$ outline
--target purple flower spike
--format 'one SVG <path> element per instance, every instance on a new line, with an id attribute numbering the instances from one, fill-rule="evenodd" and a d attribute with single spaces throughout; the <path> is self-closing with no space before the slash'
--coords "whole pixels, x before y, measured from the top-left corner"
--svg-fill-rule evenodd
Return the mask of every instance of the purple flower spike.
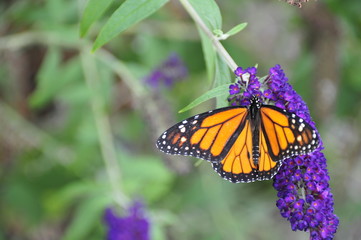
<path id="1" fill-rule="evenodd" d="M 114 211 L 109 208 L 105 210 L 104 218 L 105 222 L 108 227 L 107 234 L 107 240 L 149 240 L 150 238 L 149 233 L 150 235 L 149 222 L 144 216 L 143 210 L 143 205 L 139 202 L 134 202 L 132 206 L 127 209 L 127 215 L 123 217 L 118 217 Z"/>
<path id="2" fill-rule="evenodd" d="M 326 160 L 322 152 L 323 144 L 319 136 L 320 142 L 319 147 L 312 153 L 285 159 L 279 171 L 275 176 L 273 185 L 277 192 L 279 199 L 276 204 L 280 211 L 280 214 L 290 222 L 291 229 L 310 232 L 310 240 L 323 239 L 333 239 L 339 223 L 338 217 L 334 213 L 333 204 L 333 198 L 329 184 L 330 177 L 328 175 Z M 296 92 L 288 82 L 288 78 L 279 64 L 269 70 L 269 74 L 262 83 L 257 76 L 257 69 L 253 67 L 245 69 L 238 67 L 235 71 L 238 81 L 230 86 L 230 94 L 229 101 L 232 105 L 249 106 L 252 96 L 257 96 L 262 103 L 271 104 L 295 114 L 300 117 L 315 129 L 315 124 L 312 120 L 307 106 L 300 96 Z"/>
<path id="3" fill-rule="evenodd" d="M 286 159 L 274 179 L 274 186 L 277 191 L 280 199 L 285 199 L 287 207 L 290 211 L 290 216 L 286 218 L 290 221 L 293 230 L 310 231 L 310 240 L 323 239 L 332 239 L 337 229 L 338 223 L 338 218 L 334 213 L 332 195 L 327 193 L 330 193 L 328 172 L 326 168 L 326 160 L 322 152 L 319 151 L 323 148 L 321 141 L 320 147 L 313 153 L 292 158 Z M 270 69 L 267 84 L 269 88 L 267 95 L 275 96 L 276 106 L 283 108 L 301 117 L 312 126 L 316 125 L 311 119 L 310 114 L 307 106 L 300 96 L 294 91 L 283 71 L 279 65 L 277 65 Z M 296 199 L 295 203 L 287 203 L 286 199 L 290 199 L 290 193 Z M 285 206 L 279 207 L 282 217 Z M 304 216 L 300 220 L 299 217 L 301 211 Z"/>
<path id="4" fill-rule="evenodd" d="M 182 80 L 187 77 L 188 73 L 188 69 L 178 55 L 174 53 L 172 53 L 163 63 L 152 71 L 149 75 L 145 77 L 145 83 L 146 83 L 153 88 L 158 88 L 162 85 L 167 86 L 165 87 L 170 87 L 176 82 Z"/>

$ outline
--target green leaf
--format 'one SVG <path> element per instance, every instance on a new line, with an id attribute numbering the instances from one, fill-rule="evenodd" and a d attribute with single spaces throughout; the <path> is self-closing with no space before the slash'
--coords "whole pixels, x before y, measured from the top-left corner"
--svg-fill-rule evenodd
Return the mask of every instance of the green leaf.
<path id="1" fill-rule="evenodd" d="M 201 1 L 197 0 L 191 0 L 189 1 L 195 10 L 201 18 L 207 27 L 211 30 L 221 29 L 222 23 L 222 19 L 221 14 L 219 8 L 217 4 L 214 0 L 205 0 Z M 213 80 L 215 63 L 215 57 L 216 55 L 211 41 L 203 32 L 198 26 L 198 30 L 200 34 L 202 43 L 202 48 L 206 65 L 207 70 L 208 78 L 211 82 Z"/>
<path id="2" fill-rule="evenodd" d="M 226 63 L 221 57 L 217 55 L 216 60 L 216 68 L 215 74 L 214 87 L 222 86 L 227 84 L 229 86 L 231 82 L 231 78 L 230 71 L 227 64 Z M 218 108 L 226 106 L 228 102 L 227 101 L 227 96 L 230 94 L 226 90 L 223 94 L 216 97 L 216 107 Z"/>
<path id="3" fill-rule="evenodd" d="M 40 107 L 48 102 L 53 96 L 54 92 L 58 86 L 60 82 L 57 78 L 59 73 L 58 71 L 61 59 L 60 49 L 52 46 L 47 52 L 46 56 L 40 69 L 37 76 L 37 87 L 33 94 L 31 95 L 30 100 L 30 105 L 33 107 Z"/>
<path id="4" fill-rule="evenodd" d="M 234 27 L 224 34 L 225 35 L 228 37 L 236 34 L 244 29 L 247 25 L 247 23 L 243 23 L 239 24 Z"/>
<path id="5" fill-rule="evenodd" d="M 59 95 L 67 86 L 71 87 L 71 85 L 74 81 L 78 81 L 81 77 L 81 71 L 80 67 L 79 58 L 75 57 L 64 64 L 60 64 L 61 58 L 59 49 L 54 47 L 49 49 L 46 56 L 42 66 L 37 76 L 37 87 L 35 91 L 30 98 L 30 106 L 34 108 L 38 108 L 45 105 L 55 97 Z"/>
<path id="6" fill-rule="evenodd" d="M 75 213 L 75 216 L 69 227 L 68 227 L 64 236 L 62 239 L 67 240 L 88 239 L 86 237 L 93 229 L 96 224 L 101 220 L 103 212 L 106 207 L 112 203 L 111 197 L 103 194 L 104 193 L 98 193 L 97 195 L 93 195 L 82 202 Z"/>
<path id="7" fill-rule="evenodd" d="M 126 0 L 112 15 L 105 25 L 96 39 L 93 47 L 93 51 L 94 51 L 128 28 L 138 22 L 149 16 L 163 6 L 169 0 L 136 0 L 138 1 L 130 0 Z"/>
<path id="8" fill-rule="evenodd" d="M 224 93 L 228 93 L 229 87 L 230 84 L 223 84 L 225 85 L 221 85 L 208 91 L 201 96 L 196 99 L 188 105 L 179 111 L 179 113 L 181 113 L 189 110 L 193 108 L 201 103 L 206 102 L 204 101 L 226 94 Z"/>
<path id="9" fill-rule="evenodd" d="M 199 33 L 201 37 L 202 47 L 204 58 L 206 66 L 207 73 L 209 82 L 210 82 L 213 80 L 215 69 L 215 62 L 216 52 L 214 51 L 212 43 L 210 39 L 203 33 L 201 29 L 199 29 Z"/>
<path id="10" fill-rule="evenodd" d="M 203 1 L 197 0 L 189 0 L 190 3 L 201 18 L 204 22 L 207 27 L 212 31 L 216 29 L 221 29 L 222 27 L 222 19 L 221 15 L 220 10 L 215 0 L 201 0 Z"/>
<path id="11" fill-rule="evenodd" d="M 83 37 L 87 32 L 92 24 L 100 18 L 105 11 L 110 5 L 113 0 L 100 0 L 102 1 L 96 0 L 89 0 L 86 7 L 85 6 L 84 12 L 81 19 L 80 26 L 80 36 Z"/>

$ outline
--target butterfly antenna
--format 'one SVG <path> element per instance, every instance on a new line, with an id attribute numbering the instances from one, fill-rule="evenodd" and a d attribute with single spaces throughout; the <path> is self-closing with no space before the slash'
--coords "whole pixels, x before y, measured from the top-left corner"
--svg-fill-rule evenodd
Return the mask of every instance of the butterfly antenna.
<path id="1" fill-rule="evenodd" d="M 242 82 L 245 83 L 245 89 L 249 88 L 248 87 L 250 76 L 250 74 L 249 73 L 245 73 L 240 76 Z"/>
<path id="2" fill-rule="evenodd" d="M 269 75 L 263 80 L 263 84 L 267 84 L 270 79 L 270 75 Z"/>

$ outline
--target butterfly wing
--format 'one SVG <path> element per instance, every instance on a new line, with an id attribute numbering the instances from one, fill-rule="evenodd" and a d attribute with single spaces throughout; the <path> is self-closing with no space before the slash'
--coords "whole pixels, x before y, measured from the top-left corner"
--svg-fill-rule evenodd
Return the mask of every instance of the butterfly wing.
<path id="1" fill-rule="evenodd" d="M 253 142 L 252 129 L 251 124 L 249 119 L 247 119 L 244 125 L 244 128 L 241 128 L 236 140 L 230 149 L 228 153 L 221 161 L 212 163 L 214 170 L 217 171 L 220 176 L 232 182 L 253 182 L 257 180 L 263 180 L 271 178 L 271 169 L 278 169 L 278 163 L 273 161 L 272 166 L 273 167 L 269 166 L 266 170 L 266 166 L 259 170 L 259 166 L 254 164 L 253 155 L 252 157 Z"/>
<path id="2" fill-rule="evenodd" d="M 301 118 L 287 111 L 277 107 L 269 105 L 263 105 L 260 109 L 260 122 L 255 122 L 254 125 L 259 128 L 259 145 L 257 149 L 259 158 L 255 165 L 253 157 L 253 141 L 254 135 L 249 118 L 246 120 L 244 128 L 240 129 L 237 139 L 225 157 L 221 161 L 212 163 L 213 168 L 218 172 L 220 176 L 232 182 L 251 182 L 271 179 L 278 171 L 282 164 L 282 160 L 287 158 L 312 152 L 319 146 L 319 139 L 314 129 Z"/>
<path id="3" fill-rule="evenodd" d="M 309 153 L 315 150 L 319 145 L 320 140 L 319 139 L 315 129 L 311 126 L 303 119 L 294 114 L 280 108 L 270 105 L 263 105 L 260 109 L 261 123 L 260 146 L 260 166 L 270 159 L 275 162 L 278 162 L 290 157 Z"/>
<path id="4" fill-rule="evenodd" d="M 226 107 L 203 113 L 192 117 L 191 117 L 176 124 L 162 134 L 157 141 L 156 146 L 162 151 L 168 154 L 175 154 L 188 156 L 192 156 L 213 162 L 221 161 L 226 155 L 234 144 L 238 136 L 238 135 L 234 133 L 240 132 L 240 129 L 244 128 L 248 112 L 247 107 Z"/>

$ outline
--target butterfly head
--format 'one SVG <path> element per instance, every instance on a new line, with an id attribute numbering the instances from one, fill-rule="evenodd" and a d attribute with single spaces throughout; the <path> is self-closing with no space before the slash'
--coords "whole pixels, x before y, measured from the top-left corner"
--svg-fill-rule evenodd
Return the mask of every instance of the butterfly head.
<path id="1" fill-rule="evenodd" d="M 255 106 L 259 109 L 261 106 L 261 102 L 258 96 L 254 95 L 253 94 L 250 100 L 251 106 Z"/>

